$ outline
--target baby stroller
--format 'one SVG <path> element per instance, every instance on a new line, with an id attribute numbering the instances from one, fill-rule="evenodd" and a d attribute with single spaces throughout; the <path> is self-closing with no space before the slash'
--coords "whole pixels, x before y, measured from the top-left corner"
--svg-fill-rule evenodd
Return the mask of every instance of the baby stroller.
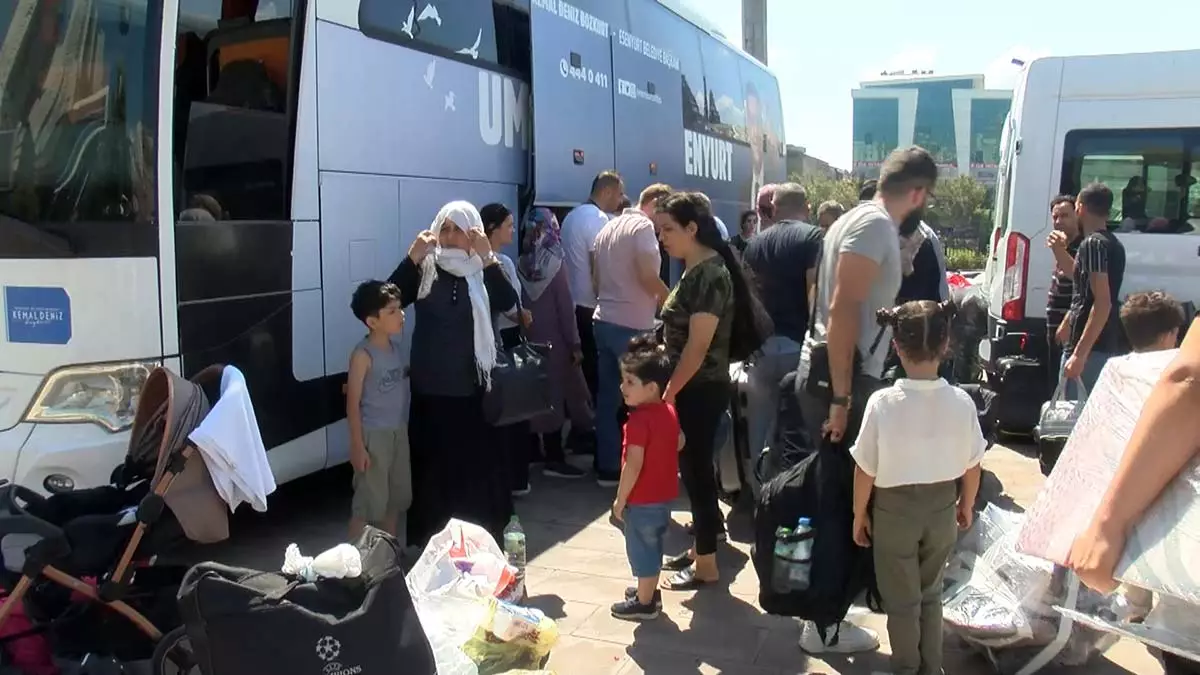
<path id="1" fill-rule="evenodd" d="M 79 664 L 82 672 L 122 672 L 123 664 L 151 659 L 164 633 L 181 624 L 175 597 L 187 568 L 154 564 L 158 555 L 187 540 L 209 544 L 229 537 L 228 509 L 219 497 L 202 457 L 188 437 L 216 402 L 224 366 L 211 366 L 189 381 L 165 369 L 156 367 L 148 376 L 138 400 L 126 459 L 113 473 L 111 485 L 45 497 L 23 486 L 0 482 L 0 585 L 5 595 L 0 607 L 0 631 L 9 619 L 23 626 L 14 634 L 9 626 L 4 642 L 26 641 L 21 650 L 27 661 L 9 663 L 21 672 L 71 672 L 72 665 L 60 671 L 58 663 Z"/>

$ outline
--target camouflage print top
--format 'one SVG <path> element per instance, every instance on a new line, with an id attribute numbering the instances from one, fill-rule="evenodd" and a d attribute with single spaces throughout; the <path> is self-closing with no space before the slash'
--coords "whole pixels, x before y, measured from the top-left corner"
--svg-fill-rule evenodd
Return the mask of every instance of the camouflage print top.
<path id="1" fill-rule="evenodd" d="M 718 326 L 699 370 L 693 377 L 692 381 L 729 381 L 730 344 L 734 311 L 733 287 L 731 277 L 721 256 L 713 256 L 686 270 L 665 301 L 661 314 L 664 340 L 668 355 L 677 363 L 688 340 L 690 319 L 693 314 L 704 313 L 719 317 Z"/>

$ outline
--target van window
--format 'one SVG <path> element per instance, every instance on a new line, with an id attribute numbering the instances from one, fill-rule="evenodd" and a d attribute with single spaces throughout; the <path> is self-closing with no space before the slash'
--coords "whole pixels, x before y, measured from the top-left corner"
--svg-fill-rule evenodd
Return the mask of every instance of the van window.
<path id="1" fill-rule="evenodd" d="M 497 62 L 495 22 L 492 0 L 441 0 L 436 3 L 402 0 L 361 0 L 359 11 L 360 30 L 368 37 L 425 50 L 443 56 L 469 62 L 482 61 L 493 64 Z"/>
<path id="2" fill-rule="evenodd" d="M 1110 230 L 1123 233 L 1176 234 L 1200 234 L 1200 210 L 1197 206 L 1200 194 L 1196 186 L 1200 165 L 1200 128 L 1177 129 L 1080 130 L 1069 132 L 1065 140 L 1062 193 L 1074 194 L 1091 182 L 1102 182 L 1114 192 L 1114 204 L 1109 216 Z"/>
<path id="3" fill-rule="evenodd" d="M 702 35 L 701 40 L 704 70 L 706 105 L 706 119 L 711 133 L 732 140 L 746 142 L 744 99 L 743 89 L 739 69 L 739 56 L 714 39 Z"/>

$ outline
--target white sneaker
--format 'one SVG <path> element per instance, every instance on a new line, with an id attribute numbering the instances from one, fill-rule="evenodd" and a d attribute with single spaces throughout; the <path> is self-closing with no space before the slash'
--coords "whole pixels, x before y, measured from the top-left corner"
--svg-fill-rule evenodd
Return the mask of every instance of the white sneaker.
<path id="1" fill-rule="evenodd" d="M 825 653 L 848 654 L 872 651 L 877 649 L 880 645 L 878 635 L 872 630 L 844 621 L 840 625 L 836 631 L 827 630 L 827 641 L 822 640 L 816 626 L 813 622 L 805 621 L 799 643 L 800 649 L 809 654 L 817 655 Z M 836 639 L 836 643 L 831 644 L 826 643 Z"/>

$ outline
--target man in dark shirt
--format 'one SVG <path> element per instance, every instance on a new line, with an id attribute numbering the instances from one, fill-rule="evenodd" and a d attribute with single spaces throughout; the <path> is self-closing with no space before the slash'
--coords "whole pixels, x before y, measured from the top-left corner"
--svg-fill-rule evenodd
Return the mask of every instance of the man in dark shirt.
<path id="1" fill-rule="evenodd" d="M 823 231 L 808 223 L 810 209 L 806 192 L 798 183 L 786 183 L 776 187 L 772 204 L 776 224 L 752 238 L 748 244 L 744 256 L 746 264 L 752 272 L 761 299 L 774 324 L 774 334 L 768 338 L 748 371 L 748 439 L 751 456 L 754 460 L 772 442 L 779 403 L 780 382 L 786 374 L 796 369 L 809 320 L 809 299 L 816 277 L 816 268 L 820 259 Z"/>
<path id="2" fill-rule="evenodd" d="M 1075 205 L 1075 197 L 1071 195 L 1058 195 L 1051 201 L 1050 210 L 1054 230 L 1047 236 L 1047 244 L 1056 259 L 1048 295 L 1046 312 L 1048 353 L 1047 366 L 1050 392 L 1056 388 L 1061 375 L 1063 347 L 1067 337 L 1066 332 L 1069 324 L 1064 320 L 1071 307 L 1074 285 L 1072 275 L 1068 270 L 1073 269 L 1074 260 L 1082 240 Z"/>
<path id="3" fill-rule="evenodd" d="M 1111 190 L 1102 183 L 1092 183 L 1082 190 L 1076 200 L 1076 208 L 1083 237 L 1071 271 L 1074 284 L 1063 362 L 1064 376 L 1071 380 L 1080 379 L 1089 392 L 1093 389 L 1104 364 L 1120 350 L 1120 327 L 1117 305 L 1125 268 L 1125 250 L 1123 244 L 1106 228 L 1114 197 Z"/>

